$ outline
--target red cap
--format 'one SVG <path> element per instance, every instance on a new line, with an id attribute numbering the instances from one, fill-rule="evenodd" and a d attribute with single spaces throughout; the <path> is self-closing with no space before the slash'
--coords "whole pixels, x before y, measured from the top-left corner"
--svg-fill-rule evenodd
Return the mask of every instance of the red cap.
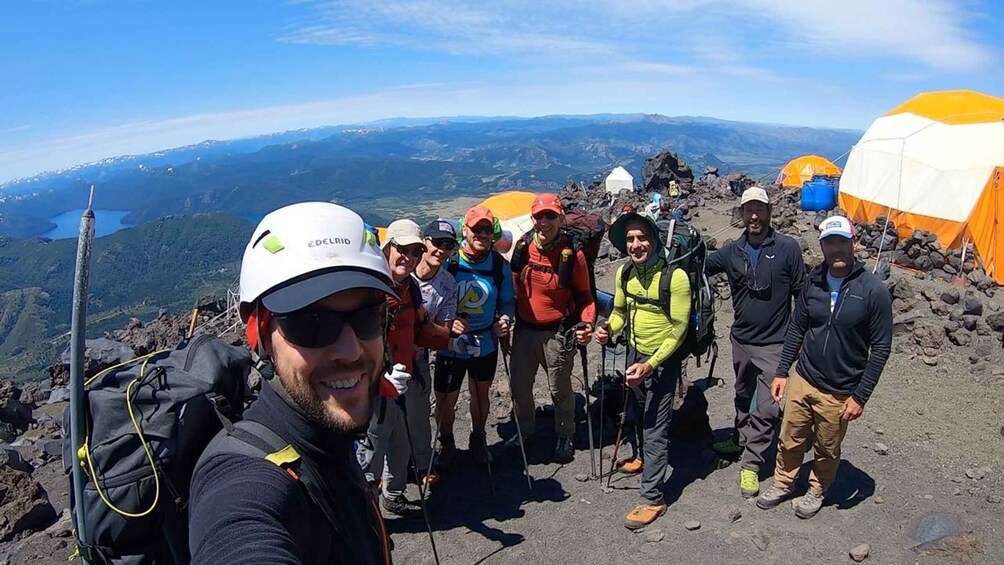
<path id="1" fill-rule="evenodd" d="M 487 221 L 491 224 L 494 224 L 494 215 L 488 208 L 479 205 L 472 208 L 468 211 L 464 218 L 464 224 L 468 227 L 473 227 L 483 221 Z"/>
<path id="2" fill-rule="evenodd" d="M 538 196 L 533 202 L 531 210 L 531 214 L 536 214 L 543 211 L 552 211 L 559 214 L 563 214 L 563 209 L 559 198 L 554 193 L 545 193 Z"/>

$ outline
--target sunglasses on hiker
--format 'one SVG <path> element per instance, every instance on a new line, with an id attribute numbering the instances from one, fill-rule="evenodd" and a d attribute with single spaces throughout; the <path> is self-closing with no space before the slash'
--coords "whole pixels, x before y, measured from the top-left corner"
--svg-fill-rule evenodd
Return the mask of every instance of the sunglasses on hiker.
<path id="1" fill-rule="evenodd" d="M 385 316 L 385 304 L 381 302 L 346 311 L 322 310 L 300 310 L 285 314 L 273 314 L 281 333 L 286 340 L 301 347 L 310 348 L 322 348 L 337 342 L 346 324 L 351 326 L 358 339 L 366 341 L 378 338 L 383 335 Z"/>
<path id="2" fill-rule="evenodd" d="M 745 277 L 744 275 L 745 285 L 750 292 L 756 294 L 764 293 L 770 289 L 770 278 L 769 276 L 765 282 L 758 283 L 756 275 L 756 270 L 753 266 L 750 259 L 744 255 Z"/>
<path id="3" fill-rule="evenodd" d="M 426 251 L 424 246 L 416 244 L 404 246 L 394 243 L 395 249 L 400 253 L 411 257 L 414 259 L 420 259 Z"/>
<path id="4" fill-rule="evenodd" d="M 538 221 L 544 219 L 550 220 L 554 220 L 558 218 L 558 213 L 551 211 L 546 211 L 531 215 L 534 219 Z"/>
<path id="5" fill-rule="evenodd" d="M 488 235 L 492 235 L 494 232 L 494 227 L 490 225 L 479 225 L 472 227 L 468 227 L 473 234 L 481 236 Z"/>
<path id="6" fill-rule="evenodd" d="M 457 245 L 456 240 L 451 238 L 436 238 L 431 240 L 433 245 L 437 248 L 446 251 L 451 251 L 455 249 Z"/>

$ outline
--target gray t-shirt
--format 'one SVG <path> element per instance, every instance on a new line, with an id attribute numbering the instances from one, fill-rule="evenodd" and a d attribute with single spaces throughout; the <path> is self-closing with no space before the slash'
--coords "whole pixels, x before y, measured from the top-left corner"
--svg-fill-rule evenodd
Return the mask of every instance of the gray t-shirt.
<path id="1" fill-rule="evenodd" d="M 458 301 L 457 290 L 458 286 L 454 277 L 444 268 L 440 268 L 434 276 L 428 281 L 423 281 L 413 274 L 420 287 L 424 306 L 431 321 L 438 323 L 442 323 L 456 318 Z"/>

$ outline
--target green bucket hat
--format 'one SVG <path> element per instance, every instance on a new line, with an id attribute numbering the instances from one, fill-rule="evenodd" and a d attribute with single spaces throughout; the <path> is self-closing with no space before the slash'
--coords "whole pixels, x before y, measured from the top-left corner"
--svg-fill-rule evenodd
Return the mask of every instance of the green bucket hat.
<path id="1" fill-rule="evenodd" d="M 659 230 L 654 220 L 648 215 L 635 212 L 628 212 L 618 217 L 610 227 L 608 233 L 608 237 L 612 245 L 623 254 L 627 255 L 626 246 L 626 238 L 627 224 L 633 220 L 641 220 L 648 227 L 650 238 L 653 242 L 653 252 L 657 254 L 661 253 L 665 244 L 659 239 Z"/>

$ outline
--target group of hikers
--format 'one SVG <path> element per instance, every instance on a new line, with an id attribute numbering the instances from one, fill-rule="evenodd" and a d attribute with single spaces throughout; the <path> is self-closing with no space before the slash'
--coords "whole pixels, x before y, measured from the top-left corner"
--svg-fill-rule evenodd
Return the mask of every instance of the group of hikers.
<path id="1" fill-rule="evenodd" d="M 571 373 L 576 352 L 592 341 L 604 346 L 626 343 L 625 385 L 630 391 L 636 439 L 634 455 L 614 463 L 616 472 L 641 475 L 640 501 L 623 519 L 629 530 L 649 525 L 666 512 L 665 485 L 673 402 L 689 353 L 684 345 L 695 318 L 693 277 L 677 264 L 674 237 L 647 212 L 624 211 L 609 227 L 608 240 L 627 260 L 616 272 L 612 310 L 600 317 L 587 254 L 563 228 L 565 211 L 557 195 L 541 193 L 531 203 L 532 231 L 515 245 L 511 262 L 493 248 L 500 230 L 492 211 L 480 205 L 467 211 L 458 228 L 443 218 L 421 226 L 406 218 L 391 223 L 382 238 L 353 211 L 331 203 L 301 203 L 265 215 L 245 249 L 240 276 L 240 310 L 250 344 L 266 369 L 260 395 L 243 416 L 296 451 L 293 458 L 251 456 L 223 432 L 197 463 L 191 486 L 189 546 L 194 563 L 391 563 L 390 541 L 380 511 L 401 515 L 414 506 L 405 496 L 410 468 L 423 496 L 459 460 L 454 420 L 461 388 L 467 380 L 471 428 L 466 447 L 475 462 L 492 466 L 486 431 L 490 405 L 489 391 L 501 360 L 511 393 L 514 434 L 504 440 L 507 453 L 517 457 L 538 437 L 533 387 L 538 370 L 543 368 L 554 408 L 553 462 L 573 462 L 576 415 Z M 823 262 L 806 274 L 800 244 L 772 228 L 769 194 L 755 186 L 741 195 L 743 235 L 707 255 L 702 276 L 726 274 L 736 315 L 731 330 L 736 412 L 734 436 L 713 446 L 723 455 L 741 457 L 739 492 L 765 510 L 795 496 L 794 484 L 811 436 L 815 453 L 808 491 L 792 501 L 796 515 L 805 519 L 817 514 L 836 475 L 846 425 L 861 415 L 890 353 L 892 318 L 889 291 L 854 257 L 854 224 L 836 215 L 819 225 Z M 761 493 L 759 479 L 775 436 L 779 436 L 772 484 Z"/>

